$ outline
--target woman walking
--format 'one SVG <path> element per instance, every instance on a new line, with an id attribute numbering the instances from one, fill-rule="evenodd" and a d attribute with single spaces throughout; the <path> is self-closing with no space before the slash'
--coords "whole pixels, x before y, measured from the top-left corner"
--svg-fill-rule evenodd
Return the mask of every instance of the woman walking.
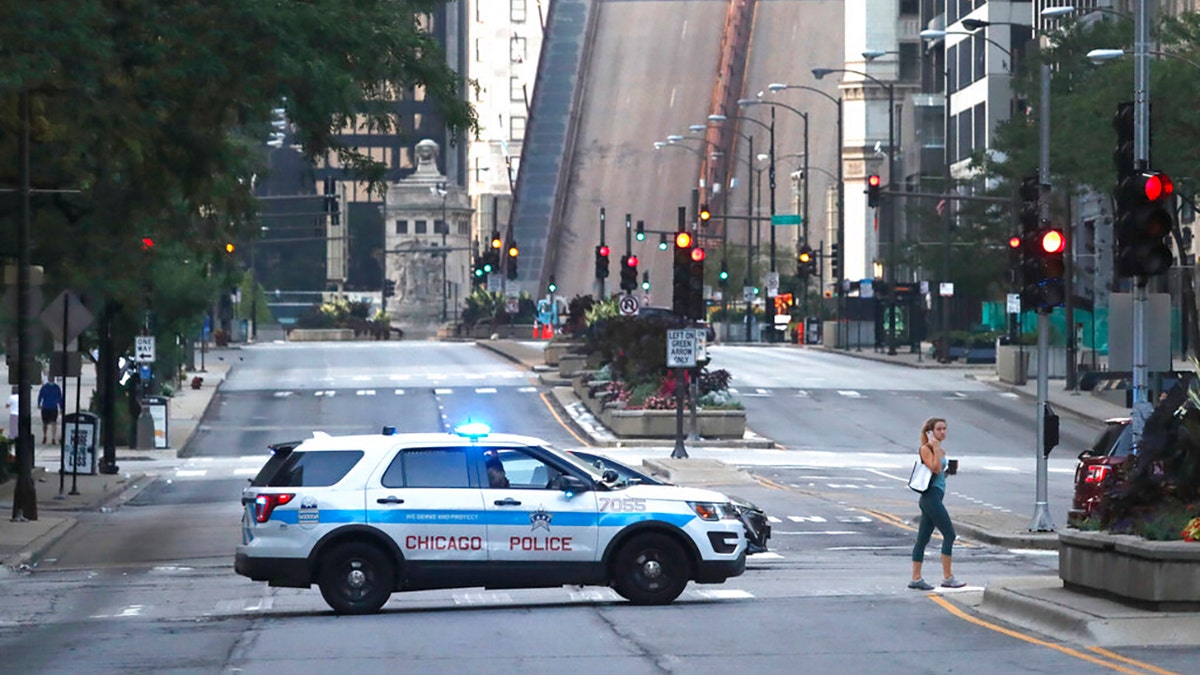
<path id="1" fill-rule="evenodd" d="M 922 576 L 922 568 L 925 551 L 935 526 L 942 536 L 941 557 L 943 576 L 942 586 L 948 588 L 960 588 L 967 585 L 954 577 L 952 571 L 952 548 L 956 536 L 952 523 L 943 503 L 946 487 L 945 476 L 949 464 L 941 444 L 947 434 L 947 424 L 943 418 L 929 418 L 921 428 L 920 459 L 933 474 L 927 490 L 921 494 L 919 505 L 921 513 L 916 540 L 912 555 L 912 579 L 908 585 L 910 589 L 926 591 L 934 589 Z"/>

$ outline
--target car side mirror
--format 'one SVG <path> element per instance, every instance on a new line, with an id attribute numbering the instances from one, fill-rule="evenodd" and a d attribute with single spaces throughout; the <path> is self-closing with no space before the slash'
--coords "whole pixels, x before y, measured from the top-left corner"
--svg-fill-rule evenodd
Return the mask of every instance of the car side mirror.
<path id="1" fill-rule="evenodd" d="M 566 474 L 559 477 L 558 484 L 559 489 L 566 493 L 576 493 L 585 492 L 591 490 L 593 486 L 583 480 L 573 475 Z"/>

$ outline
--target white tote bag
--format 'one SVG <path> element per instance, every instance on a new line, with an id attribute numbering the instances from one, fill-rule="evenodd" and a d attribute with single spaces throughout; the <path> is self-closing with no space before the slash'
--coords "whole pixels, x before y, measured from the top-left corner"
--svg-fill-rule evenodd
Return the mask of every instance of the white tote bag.
<path id="1" fill-rule="evenodd" d="M 919 458 L 914 464 L 908 483 L 909 488 L 919 493 L 925 492 L 928 488 L 933 475 L 931 471 Z"/>

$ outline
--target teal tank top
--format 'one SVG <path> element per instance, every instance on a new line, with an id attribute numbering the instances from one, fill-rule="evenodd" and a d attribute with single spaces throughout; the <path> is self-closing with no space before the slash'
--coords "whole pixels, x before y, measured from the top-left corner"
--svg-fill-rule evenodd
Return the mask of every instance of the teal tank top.
<path id="1" fill-rule="evenodd" d="M 930 482 L 929 488 L 939 488 L 944 494 L 946 491 L 946 487 L 945 472 L 948 466 L 948 460 L 944 457 L 941 462 L 942 468 L 940 473 L 934 474 Z"/>

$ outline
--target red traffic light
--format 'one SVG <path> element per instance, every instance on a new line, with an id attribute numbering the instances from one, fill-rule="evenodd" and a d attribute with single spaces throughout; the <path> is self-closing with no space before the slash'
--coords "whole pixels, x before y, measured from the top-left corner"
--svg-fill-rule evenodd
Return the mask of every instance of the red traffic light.
<path id="1" fill-rule="evenodd" d="M 678 232 L 675 237 L 675 246 L 681 249 L 690 248 L 692 245 L 692 238 L 690 234 L 686 232 Z"/>
<path id="2" fill-rule="evenodd" d="M 1009 248 L 1014 250 L 1020 248 L 1022 243 L 1021 237 L 1014 235 L 1009 237 L 1008 244 Z"/>
<path id="3" fill-rule="evenodd" d="M 143 250 L 147 250 L 152 249 L 155 245 L 153 238 L 149 237 L 143 237 L 141 240 L 141 245 Z"/>
<path id="4" fill-rule="evenodd" d="M 632 268 L 636 268 L 638 264 L 638 258 L 633 255 L 629 255 L 626 259 L 626 263 L 628 267 Z"/>
<path id="5" fill-rule="evenodd" d="M 1170 195 L 1173 193 L 1173 183 L 1169 177 L 1165 174 L 1159 173 L 1153 173 L 1145 175 L 1145 181 L 1143 187 L 1144 193 L 1146 198 L 1151 201 L 1157 201 Z"/>
<path id="6" fill-rule="evenodd" d="M 697 247 L 691 250 L 691 259 L 695 262 L 702 262 L 705 258 L 705 252 L 703 248 Z"/>
<path id="7" fill-rule="evenodd" d="M 1062 253 L 1065 248 L 1065 236 L 1060 230 L 1050 230 L 1045 232 L 1041 236 L 1041 247 L 1044 252 L 1048 254 L 1055 254 Z"/>
<path id="8" fill-rule="evenodd" d="M 868 186 L 873 188 L 881 186 L 881 179 L 879 175 L 869 175 L 867 180 Z"/>
<path id="9" fill-rule="evenodd" d="M 608 257 L 610 250 L 606 245 L 601 245 L 598 250 L 599 255 L 602 257 Z"/>

